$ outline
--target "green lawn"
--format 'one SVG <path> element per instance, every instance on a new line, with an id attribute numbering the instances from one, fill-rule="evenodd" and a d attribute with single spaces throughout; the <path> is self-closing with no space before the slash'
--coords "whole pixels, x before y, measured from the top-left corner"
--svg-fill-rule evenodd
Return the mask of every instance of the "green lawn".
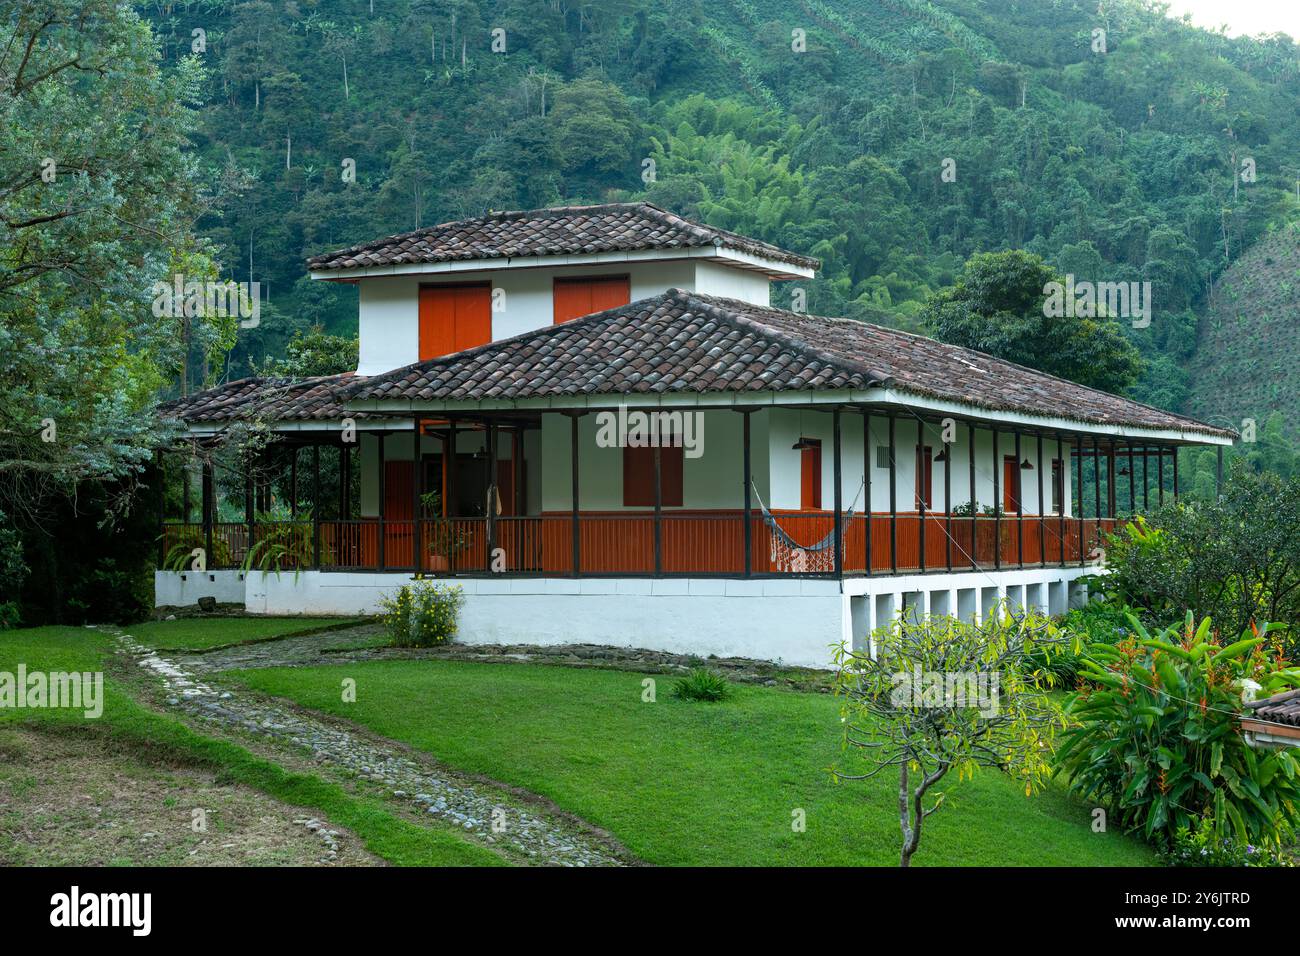
<path id="1" fill-rule="evenodd" d="M 452 831 L 419 826 L 393 815 L 380 799 L 356 796 L 333 783 L 312 775 L 290 772 L 231 743 L 203 736 L 171 717 L 148 710 L 106 674 L 104 716 L 90 721 L 79 711 L 58 710 L 0 709 L 0 729 L 8 721 L 33 721 L 72 732 L 102 735 L 106 744 L 126 747 L 143 759 L 193 764 L 219 770 L 226 779 L 258 789 L 295 806 L 313 809 L 358 835 L 368 850 L 396 864 L 437 866 L 501 864 L 502 860 L 490 851 L 464 841 Z M 109 647 L 107 637 L 94 630 L 68 627 L 44 627 L 0 632 L 0 670 L 14 673 L 21 662 L 31 671 L 103 671 Z M 183 622 L 166 622 L 169 628 Z"/>
<path id="2" fill-rule="evenodd" d="M 612 832 L 642 859 L 659 864 L 732 865 L 896 865 L 899 840 L 896 775 L 865 782 L 832 783 L 826 768 L 841 758 L 835 697 L 743 685 L 727 704 L 680 702 L 670 696 L 671 678 L 658 678 L 657 703 L 641 702 L 643 675 L 609 671 L 445 661 L 391 661 L 323 667 L 245 671 L 236 675 L 252 687 L 358 721 L 381 734 L 426 750 L 450 765 L 546 795 L 565 808 Z M 1156 858 L 1143 844 L 1117 833 L 1093 834 L 1088 808 L 1056 790 L 1028 799 L 1010 780 L 993 771 L 980 771 L 972 782 L 947 781 L 945 807 L 929 819 L 915 865 L 1045 865 L 1078 866 L 1153 864 Z M 357 680 L 357 703 L 340 702 L 339 681 L 346 676 Z M 801 808 L 806 814 L 806 833 L 791 832 L 792 813 Z"/>
<path id="3" fill-rule="evenodd" d="M 202 651 L 272 639 L 315 631 L 339 629 L 364 622 L 364 618 L 256 617 L 215 617 L 211 618 L 188 618 L 171 621 L 153 621 L 132 625 L 125 629 L 135 640 L 160 650 L 177 651 Z"/>

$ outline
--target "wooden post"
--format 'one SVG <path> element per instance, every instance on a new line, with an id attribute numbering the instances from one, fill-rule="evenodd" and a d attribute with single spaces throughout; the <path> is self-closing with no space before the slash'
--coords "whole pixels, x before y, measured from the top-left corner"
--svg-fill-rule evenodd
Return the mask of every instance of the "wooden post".
<path id="1" fill-rule="evenodd" d="M 493 553 L 496 548 L 496 504 L 499 493 L 498 488 L 498 435 L 496 422 L 488 422 L 486 430 L 486 440 L 488 447 L 488 490 L 486 512 L 487 545 L 485 559 L 485 570 L 491 571 Z"/>
<path id="2" fill-rule="evenodd" d="M 922 467 L 930 467 L 924 456 L 924 422 L 918 419 L 916 426 L 917 430 L 917 441 L 914 455 L 915 471 L 914 482 L 919 492 L 916 497 L 919 522 L 918 535 L 919 555 L 918 568 L 923 574 L 926 570 L 926 517 L 929 504 L 926 494 L 927 477 L 932 479 L 932 474 L 922 474 Z"/>
<path id="3" fill-rule="evenodd" d="M 1045 530 L 1046 508 L 1044 500 L 1044 478 L 1043 439 L 1042 432 L 1036 432 L 1037 497 L 1040 521 L 1039 542 L 1039 565 L 1045 567 L 1047 563 L 1046 554 L 1046 537 Z"/>
<path id="4" fill-rule="evenodd" d="M 751 492 L 752 478 L 751 453 L 751 412 L 747 410 L 742 413 L 743 475 L 743 495 L 744 511 L 743 520 L 744 574 L 746 578 L 752 577 L 752 496 Z"/>
<path id="5" fill-rule="evenodd" d="M 1117 505 L 1116 468 L 1116 444 L 1113 438 L 1108 447 L 1107 462 L 1108 491 L 1107 496 L 1107 517 L 1112 519 L 1116 518 Z"/>
<path id="6" fill-rule="evenodd" d="M 1165 451 L 1162 445 L 1158 450 L 1157 465 L 1158 487 L 1158 506 L 1163 507 L 1164 501 L 1164 467 Z"/>
<path id="7" fill-rule="evenodd" d="M 290 450 L 290 505 L 291 517 L 296 519 L 298 512 L 298 486 L 297 465 L 299 448 L 295 443 Z"/>
<path id="8" fill-rule="evenodd" d="M 1149 513 L 1150 508 L 1149 481 L 1148 467 L 1149 461 L 1149 449 L 1144 443 L 1142 452 L 1143 474 L 1143 499 L 1144 513 Z"/>
<path id="9" fill-rule="evenodd" d="M 978 568 L 977 524 L 978 506 L 976 487 L 976 466 L 975 462 L 976 430 L 974 422 L 970 421 L 968 425 L 968 440 L 969 446 L 968 453 L 971 524 L 970 550 L 969 555 L 972 569 Z"/>
<path id="10" fill-rule="evenodd" d="M 1221 498 L 1223 494 L 1223 446 L 1216 446 L 1216 495 Z"/>
<path id="11" fill-rule="evenodd" d="M 1099 544 L 1102 526 L 1101 483 L 1100 467 L 1101 463 L 1101 448 L 1099 439 L 1094 436 L 1093 444 L 1094 476 L 1095 518 L 1098 533 L 1098 540 Z"/>
<path id="12" fill-rule="evenodd" d="M 1016 505 L 1017 545 L 1018 566 L 1023 570 L 1024 566 L 1023 529 L 1023 478 L 1021 470 L 1022 439 L 1020 429 L 1014 431 L 1014 450 L 1015 458 L 1013 472 L 1014 490 Z"/>
<path id="13" fill-rule="evenodd" d="M 952 520 L 951 477 L 955 444 L 943 440 L 943 434 L 941 430 L 941 442 L 943 449 L 945 471 L 944 486 L 945 508 L 945 548 L 946 568 L 950 573 L 953 569 L 952 546 Z M 949 611 L 955 616 L 958 609 L 954 606 Z"/>
<path id="14" fill-rule="evenodd" d="M 376 436 L 378 444 L 377 458 L 378 462 L 378 525 L 377 562 L 379 570 L 386 570 L 386 526 L 385 504 L 386 500 L 385 461 L 385 447 L 386 431 L 379 431 Z"/>
<path id="15" fill-rule="evenodd" d="M 1173 499 L 1176 504 L 1180 495 L 1179 482 L 1178 448 L 1175 445 L 1171 450 L 1172 477 L 1173 491 Z"/>
<path id="16" fill-rule="evenodd" d="M 204 459 L 202 463 L 201 480 L 202 516 L 202 529 L 205 553 L 205 567 L 212 568 L 216 566 L 213 549 L 213 537 L 214 483 L 213 465 L 210 459 Z"/>
<path id="17" fill-rule="evenodd" d="M 1057 431 L 1057 440 L 1056 459 L 1060 462 L 1061 490 L 1061 499 L 1058 503 L 1058 514 L 1059 556 L 1060 566 L 1064 567 L 1066 563 L 1065 536 L 1066 532 L 1066 524 L 1065 515 L 1066 509 L 1065 482 L 1067 475 L 1065 468 L 1063 435 Z"/>
<path id="18" fill-rule="evenodd" d="M 313 489 L 312 494 L 312 554 L 313 566 L 317 569 L 321 568 L 320 513 L 321 496 L 320 491 L 320 445 L 318 441 L 312 444 Z"/>
<path id="19" fill-rule="evenodd" d="M 166 559 L 166 477 L 164 452 L 158 448 L 155 452 L 155 466 L 156 484 L 158 496 L 157 519 L 158 546 L 157 551 L 157 569 L 163 569 Z"/>
<path id="20" fill-rule="evenodd" d="M 895 414 L 891 411 L 888 418 L 889 487 L 890 523 L 890 544 L 891 572 L 896 574 L 898 569 L 897 556 L 897 513 L 896 490 L 896 469 Z"/>
<path id="21" fill-rule="evenodd" d="M 422 437 L 420 416 L 416 415 L 413 419 L 412 474 L 412 544 L 413 551 L 412 562 L 417 575 L 423 571 L 424 565 L 422 549 L 421 519 L 422 515 L 423 476 L 422 457 Z"/>
<path id="22" fill-rule="evenodd" d="M 663 574 L 662 559 L 662 522 L 661 449 L 657 437 L 653 450 L 653 459 L 655 490 L 654 497 L 653 536 L 654 560 L 654 573 L 657 578 Z"/>
<path id="23" fill-rule="evenodd" d="M 1002 498 L 1001 479 L 1003 465 L 1000 452 L 999 434 L 997 428 L 991 428 L 992 437 L 993 476 L 993 492 L 995 540 L 994 547 L 995 569 L 1001 570 L 1001 539 L 1000 535 L 1001 517 L 1003 502 Z"/>
<path id="24" fill-rule="evenodd" d="M 870 417 L 869 410 L 863 408 L 863 479 L 865 500 L 864 507 L 865 528 L 864 545 L 865 574 L 869 576 L 873 574 L 872 534 L 873 530 L 873 508 L 871 476 L 873 465 L 871 452 Z"/>
<path id="25" fill-rule="evenodd" d="M 456 474 L 456 452 L 457 428 L 455 420 L 449 420 L 447 442 L 445 448 L 444 455 L 446 466 L 444 487 L 442 491 L 443 503 L 443 516 L 450 518 L 456 517 L 455 496 Z"/>
<path id="26" fill-rule="evenodd" d="M 1077 479 L 1076 484 L 1076 491 L 1078 498 L 1079 548 L 1080 552 L 1079 559 L 1080 567 L 1085 566 L 1085 528 L 1083 488 L 1082 478 L 1083 474 L 1082 461 L 1082 438 L 1080 437 L 1074 443 L 1072 449 L 1076 462 Z"/>
<path id="27" fill-rule="evenodd" d="M 1128 463 L 1129 480 L 1128 484 L 1129 498 L 1129 517 L 1131 518 L 1135 513 L 1136 509 L 1135 486 L 1136 474 L 1132 443 L 1130 439 L 1126 444 Z"/>
<path id="28" fill-rule="evenodd" d="M 579 423 L 577 414 L 572 414 L 571 419 L 571 470 L 572 486 L 571 523 L 572 545 L 572 572 L 575 577 L 579 576 L 581 570 L 579 507 L 580 496 L 579 491 Z"/>
<path id="29" fill-rule="evenodd" d="M 833 540 L 834 554 L 833 564 L 835 576 L 839 579 L 843 576 L 842 482 L 841 441 L 841 411 L 837 406 L 832 413 L 833 482 L 834 520 Z"/>

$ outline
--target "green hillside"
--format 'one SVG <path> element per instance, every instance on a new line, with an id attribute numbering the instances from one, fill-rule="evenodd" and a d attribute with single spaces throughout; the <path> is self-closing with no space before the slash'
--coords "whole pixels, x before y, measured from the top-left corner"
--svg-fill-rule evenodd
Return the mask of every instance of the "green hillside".
<path id="1" fill-rule="evenodd" d="M 192 369 L 220 379 L 282 354 L 291 334 L 317 324 L 345 334 L 355 328 L 355 289 L 307 281 L 302 260 L 314 252 L 489 210 L 646 197 L 669 208 L 822 258 L 825 268 L 808 289 L 813 310 L 913 326 L 928 296 L 947 285 L 973 252 L 1022 247 L 1083 280 L 1151 282 L 1156 310 L 1149 328 L 1126 330 L 1148 363 L 1134 396 L 1176 410 L 1189 405 L 1199 315 L 1217 278 L 1271 228 L 1284 227 L 1298 212 L 1292 190 L 1300 144 L 1300 57 L 1289 38 L 1231 39 L 1170 20 L 1145 2 L 1077 3 L 1060 0 L 438 0 L 256 0 L 238 4 L 210 1 L 140 8 L 153 20 L 169 62 L 192 54 L 194 27 L 205 29 L 206 101 L 197 151 L 213 182 L 213 210 L 200 224 L 230 278 L 258 280 L 270 294 L 260 328 L 241 331 L 234 347 L 196 342 Z M 1239 177 L 1248 160 L 1257 175 Z"/>

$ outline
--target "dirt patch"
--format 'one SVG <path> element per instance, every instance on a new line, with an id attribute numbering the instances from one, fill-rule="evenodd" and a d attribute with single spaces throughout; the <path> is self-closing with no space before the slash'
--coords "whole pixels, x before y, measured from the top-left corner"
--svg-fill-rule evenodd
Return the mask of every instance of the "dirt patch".
<path id="1" fill-rule="evenodd" d="M 366 852 L 356 837 L 307 812 L 245 787 L 221 782 L 215 774 L 204 769 L 145 761 L 93 734 L 63 732 L 30 725 L 0 725 L 0 865 L 268 866 L 383 865 L 383 861 Z"/>

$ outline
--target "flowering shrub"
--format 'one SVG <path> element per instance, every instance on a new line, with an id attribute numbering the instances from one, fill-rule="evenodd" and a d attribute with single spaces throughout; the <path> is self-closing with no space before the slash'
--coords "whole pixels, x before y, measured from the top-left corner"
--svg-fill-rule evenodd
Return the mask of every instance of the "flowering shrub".
<path id="1" fill-rule="evenodd" d="M 1080 677 L 1089 682 L 1073 699 L 1067 711 L 1079 724 L 1066 735 L 1056 758 L 1072 789 L 1088 799 L 1105 804 L 1123 825 L 1140 830 L 1153 843 L 1169 849 L 1179 832 L 1205 820 L 1214 838 L 1274 848 L 1294 833 L 1300 818 L 1300 760 L 1287 750 L 1253 750 L 1241 736 L 1242 688 L 1252 681 L 1265 696 L 1300 682 L 1300 672 L 1270 652 L 1261 634 L 1222 646 L 1206 617 L 1197 628 L 1190 612 L 1182 629 L 1172 627 L 1154 639 L 1134 617 L 1132 634 L 1116 645 L 1091 643 L 1081 657 Z"/>
<path id="2" fill-rule="evenodd" d="M 425 647 L 446 643 L 454 639 L 458 629 L 458 615 L 464 600 L 461 587 L 418 580 L 414 584 L 402 586 L 392 597 L 381 597 L 380 604 L 384 610 L 383 621 L 394 646 Z"/>
<path id="3" fill-rule="evenodd" d="M 1289 867 L 1294 865 L 1284 853 L 1273 847 L 1262 847 L 1215 835 L 1213 826 L 1206 821 L 1199 821 L 1194 828 L 1182 827 L 1174 835 L 1170 849 L 1161 854 L 1162 862 L 1169 866 L 1188 867 Z"/>

